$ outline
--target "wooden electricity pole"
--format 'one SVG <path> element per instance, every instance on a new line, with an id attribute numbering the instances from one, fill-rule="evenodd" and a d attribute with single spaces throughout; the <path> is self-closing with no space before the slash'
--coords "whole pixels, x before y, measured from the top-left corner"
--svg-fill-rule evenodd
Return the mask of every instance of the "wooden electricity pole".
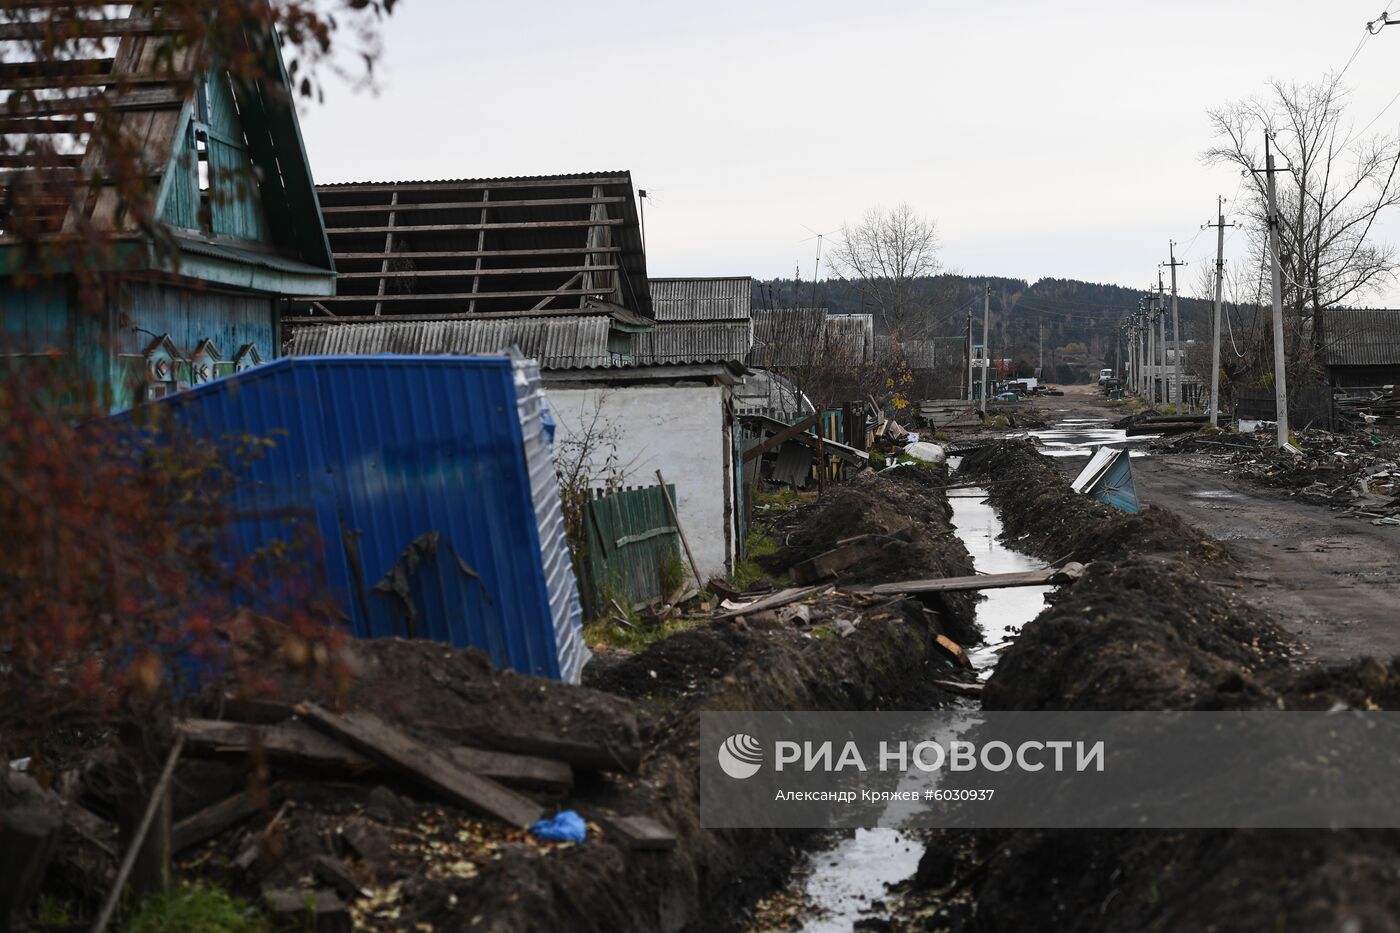
<path id="1" fill-rule="evenodd" d="M 1265 143 L 1265 165 L 1269 236 L 1269 246 L 1272 262 L 1272 308 L 1274 351 L 1274 382 L 1276 402 L 1277 442 L 1279 447 L 1286 447 L 1289 443 L 1286 374 L 1286 353 L 1283 319 L 1279 227 L 1274 176 L 1275 172 L 1269 137 L 1266 132 Z"/>
<path id="2" fill-rule="evenodd" d="M 1173 368 L 1177 390 L 1177 414 L 1182 412 L 1183 390 L 1181 363 L 1182 350 L 1180 340 L 1176 267 L 1187 263 L 1175 261 L 1174 256 L 1174 241 L 1169 241 L 1169 263 L 1171 279 L 1171 302 L 1172 338 L 1175 349 L 1173 360 Z"/>

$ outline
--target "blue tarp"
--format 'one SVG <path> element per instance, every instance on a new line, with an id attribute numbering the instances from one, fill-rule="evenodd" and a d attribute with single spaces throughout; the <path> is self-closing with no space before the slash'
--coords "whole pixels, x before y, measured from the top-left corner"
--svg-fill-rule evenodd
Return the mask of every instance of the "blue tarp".
<path id="1" fill-rule="evenodd" d="M 322 549 L 318 563 L 356 637 L 414 636 L 484 650 L 496 665 L 526 673 L 577 682 L 584 659 L 577 591 L 563 536 L 545 411 L 533 368 L 504 357 L 448 357 L 345 356 L 284 358 L 161 400 L 184 432 L 216 443 L 244 435 L 273 441 L 262 458 L 238 465 L 237 509 L 252 516 L 236 525 L 229 550 L 248 555 L 301 526 L 317 531 Z"/>

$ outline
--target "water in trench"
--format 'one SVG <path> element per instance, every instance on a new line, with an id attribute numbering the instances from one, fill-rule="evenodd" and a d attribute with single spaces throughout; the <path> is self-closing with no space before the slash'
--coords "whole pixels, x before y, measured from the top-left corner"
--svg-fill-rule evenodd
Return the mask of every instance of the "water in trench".
<path id="1" fill-rule="evenodd" d="M 858 829 L 834 848 L 808 856 L 804 889 L 808 900 L 816 909 L 802 928 L 809 933 L 849 933 L 857 920 L 882 913 L 876 903 L 885 897 L 886 885 L 903 881 L 914 874 L 925 847 L 920 839 L 895 828 Z M 982 573 L 1001 573 L 1040 569 L 1045 563 L 1007 548 L 999 539 L 1003 526 L 982 489 L 961 489 L 956 498 L 949 497 L 953 510 L 952 523 L 972 558 L 975 569 Z M 985 590 L 985 598 L 976 605 L 976 618 L 984 634 L 984 644 L 968 653 L 979 679 L 985 680 L 995 667 L 1000 652 L 1020 627 L 1040 613 L 1050 586 Z M 967 700 L 968 707 L 975 708 L 975 701 Z"/>

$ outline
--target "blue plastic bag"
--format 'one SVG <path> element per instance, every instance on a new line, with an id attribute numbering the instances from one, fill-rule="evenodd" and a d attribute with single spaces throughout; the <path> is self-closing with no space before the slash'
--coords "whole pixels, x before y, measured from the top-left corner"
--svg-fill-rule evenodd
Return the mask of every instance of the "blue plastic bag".
<path id="1" fill-rule="evenodd" d="M 543 819 L 536 822 L 527 830 L 539 840 L 549 842 L 569 842 L 582 843 L 586 837 L 586 824 L 582 817 L 574 810 L 564 810 L 551 819 Z"/>

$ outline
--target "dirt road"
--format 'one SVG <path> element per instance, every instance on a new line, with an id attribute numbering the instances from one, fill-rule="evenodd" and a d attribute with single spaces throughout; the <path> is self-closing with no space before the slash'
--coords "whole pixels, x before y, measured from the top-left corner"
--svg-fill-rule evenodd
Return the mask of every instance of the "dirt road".
<path id="1" fill-rule="evenodd" d="M 1240 584 L 1283 625 L 1309 646 L 1313 659 L 1326 662 L 1345 661 L 1369 655 L 1387 658 L 1400 653 L 1400 526 L 1377 527 L 1326 508 L 1296 501 L 1283 494 L 1228 475 L 1220 458 L 1195 454 L 1137 457 L 1132 460 L 1139 495 L 1143 503 L 1169 509 L 1226 545 L 1238 563 Z M 1119 417 L 1117 410 L 1093 404 L 1098 397 L 1095 386 L 1069 387 L 1065 396 L 1046 399 L 1040 406 L 1050 426 L 1033 434 L 1050 434 L 1052 441 L 1069 424 L 1074 433 L 1097 433 L 1089 422 L 1100 419 L 1106 423 Z M 1059 461 L 1067 474 L 1073 476 L 1085 462 L 1082 457 L 1065 457 Z"/>

